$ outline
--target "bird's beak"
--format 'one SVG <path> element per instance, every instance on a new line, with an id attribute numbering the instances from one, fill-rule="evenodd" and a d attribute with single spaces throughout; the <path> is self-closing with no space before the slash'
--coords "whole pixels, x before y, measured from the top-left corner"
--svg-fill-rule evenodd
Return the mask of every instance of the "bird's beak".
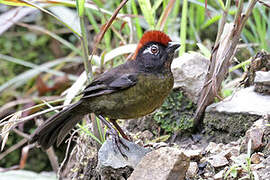
<path id="1" fill-rule="evenodd" d="M 169 42 L 168 46 L 166 50 L 168 54 L 172 54 L 180 47 L 180 43 L 176 42 Z"/>

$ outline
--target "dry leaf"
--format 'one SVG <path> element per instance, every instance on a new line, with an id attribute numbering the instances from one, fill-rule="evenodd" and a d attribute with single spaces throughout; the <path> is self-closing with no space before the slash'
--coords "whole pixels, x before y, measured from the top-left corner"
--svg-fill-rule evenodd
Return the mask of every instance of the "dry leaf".
<path id="1" fill-rule="evenodd" d="M 8 139 L 9 132 L 10 130 L 16 123 L 15 121 L 21 117 L 22 113 L 22 111 L 19 111 L 15 113 L 9 120 L 10 123 L 7 123 L 7 124 L 3 126 L 1 133 L 2 140 L 1 151 L 3 150 Z"/>

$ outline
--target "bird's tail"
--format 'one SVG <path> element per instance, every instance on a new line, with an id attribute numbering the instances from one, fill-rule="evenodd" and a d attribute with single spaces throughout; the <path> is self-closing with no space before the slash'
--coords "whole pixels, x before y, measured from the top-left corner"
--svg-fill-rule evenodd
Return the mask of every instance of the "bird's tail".
<path id="1" fill-rule="evenodd" d="M 41 145 L 43 149 L 47 149 L 51 146 L 56 142 L 57 142 L 57 146 L 61 143 L 72 128 L 82 119 L 85 114 L 81 112 L 81 101 L 77 101 L 79 102 L 75 103 L 69 107 L 68 107 L 57 113 L 44 122 L 41 126 L 39 126 L 31 137 L 30 143 L 36 142 L 37 141 L 39 145 Z"/>

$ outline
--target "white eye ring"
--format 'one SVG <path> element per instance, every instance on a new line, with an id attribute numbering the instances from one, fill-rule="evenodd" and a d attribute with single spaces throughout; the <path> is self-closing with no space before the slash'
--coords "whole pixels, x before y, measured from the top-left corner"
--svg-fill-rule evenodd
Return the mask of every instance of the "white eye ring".
<path id="1" fill-rule="evenodd" d="M 154 55 L 158 54 L 159 50 L 158 46 L 157 45 L 153 45 L 150 47 L 150 50 L 151 54 L 155 54 Z"/>

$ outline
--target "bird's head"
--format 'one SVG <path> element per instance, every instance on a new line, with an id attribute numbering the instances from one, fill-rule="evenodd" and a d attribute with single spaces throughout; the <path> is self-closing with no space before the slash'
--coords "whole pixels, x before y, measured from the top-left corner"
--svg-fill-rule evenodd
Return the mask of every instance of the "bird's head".
<path id="1" fill-rule="evenodd" d="M 135 52 L 132 58 L 132 59 L 136 61 L 147 69 L 151 70 L 154 69 L 161 69 L 165 68 L 170 69 L 171 63 L 173 59 L 175 50 L 179 47 L 181 47 L 179 43 L 172 42 L 170 38 L 164 33 L 160 31 L 154 30 L 153 31 L 149 31 L 145 33 L 144 34 L 139 42 Z"/>

